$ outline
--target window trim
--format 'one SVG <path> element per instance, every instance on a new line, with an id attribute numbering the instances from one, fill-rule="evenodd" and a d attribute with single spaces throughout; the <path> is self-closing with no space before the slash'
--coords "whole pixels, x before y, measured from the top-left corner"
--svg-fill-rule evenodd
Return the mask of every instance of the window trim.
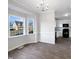
<path id="1" fill-rule="evenodd" d="M 8 38 L 13 38 L 23 36 L 27 34 L 24 32 L 26 32 L 25 29 L 25 18 L 18 15 L 14 15 L 10 14 L 8 16 Z M 16 16 L 22 19 L 23 21 L 23 26 L 24 30 L 23 28 L 23 34 L 15 36 L 10 36 L 10 29 L 9 18 L 11 16 Z"/>

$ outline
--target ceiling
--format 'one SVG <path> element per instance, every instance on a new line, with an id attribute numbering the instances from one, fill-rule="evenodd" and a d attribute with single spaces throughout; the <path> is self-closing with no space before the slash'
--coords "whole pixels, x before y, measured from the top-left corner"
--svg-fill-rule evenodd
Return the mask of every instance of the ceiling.
<path id="1" fill-rule="evenodd" d="M 54 10 L 55 12 L 55 14 L 56 18 L 63 17 L 65 17 L 64 14 L 69 13 L 71 14 L 71 0 L 46 0 L 46 3 L 47 1 L 49 8 L 48 6 L 49 9 L 47 10 Z M 41 10 L 37 8 L 37 5 L 42 1 L 40 0 L 10 0 L 8 1 L 10 5 L 11 4 L 21 8 L 25 10 L 28 10 L 35 13 L 39 13 L 37 14 L 41 13 Z M 69 14 L 68 19 L 70 16 Z M 67 16 L 66 15 L 66 17 L 67 17 Z"/>

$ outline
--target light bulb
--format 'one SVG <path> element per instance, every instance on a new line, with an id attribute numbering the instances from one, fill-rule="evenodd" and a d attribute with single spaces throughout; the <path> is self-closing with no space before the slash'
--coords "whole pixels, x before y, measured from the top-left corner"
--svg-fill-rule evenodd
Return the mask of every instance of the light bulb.
<path id="1" fill-rule="evenodd" d="M 70 14 L 67 13 L 63 16 L 68 16 Z"/>

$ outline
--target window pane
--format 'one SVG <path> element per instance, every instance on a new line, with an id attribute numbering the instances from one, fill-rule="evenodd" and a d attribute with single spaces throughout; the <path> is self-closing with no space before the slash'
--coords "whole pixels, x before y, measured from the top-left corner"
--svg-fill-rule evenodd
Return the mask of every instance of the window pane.
<path id="1" fill-rule="evenodd" d="M 21 17 L 15 16 L 9 16 L 9 26 L 10 36 L 11 36 L 23 35 L 23 28 L 24 30 L 23 23 L 23 19 Z"/>

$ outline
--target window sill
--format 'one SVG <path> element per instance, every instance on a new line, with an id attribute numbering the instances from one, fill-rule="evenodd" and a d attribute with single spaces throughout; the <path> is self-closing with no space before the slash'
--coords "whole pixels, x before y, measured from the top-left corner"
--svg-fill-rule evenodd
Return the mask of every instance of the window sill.
<path id="1" fill-rule="evenodd" d="M 25 34 L 22 35 L 12 36 L 7 37 L 10 38 L 14 38 L 18 37 L 25 36 Z"/>

